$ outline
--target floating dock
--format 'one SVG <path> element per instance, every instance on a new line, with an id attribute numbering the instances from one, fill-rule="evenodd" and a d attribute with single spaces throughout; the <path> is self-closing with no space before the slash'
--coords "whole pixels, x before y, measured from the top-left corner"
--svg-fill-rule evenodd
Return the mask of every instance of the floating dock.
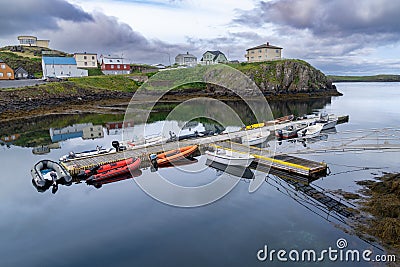
<path id="1" fill-rule="evenodd" d="M 140 158 L 142 162 L 140 168 L 145 168 L 150 167 L 149 154 L 156 154 L 186 146 L 195 145 L 199 145 L 199 151 L 202 152 L 215 146 L 240 152 L 252 154 L 256 159 L 252 165 L 267 172 L 272 168 L 278 170 L 296 174 L 305 177 L 304 182 L 309 182 L 319 177 L 326 175 L 327 169 L 326 164 L 284 154 L 275 155 L 268 149 L 249 146 L 244 145 L 240 143 L 242 137 L 254 133 L 259 133 L 260 131 L 267 130 L 272 132 L 289 124 L 291 122 L 274 125 L 269 125 L 254 129 L 212 136 L 200 137 L 194 139 L 190 139 L 177 142 L 171 142 L 160 145 L 157 145 L 144 148 L 131 149 L 115 153 L 100 155 L 77 159 L 66 162 L 62 162 L 62 165 L 69 171 L 71 175 L 76 175 L 82 170 L 89 169 L 98 165 L 106 164 L 133 157 Z M 298 122 L 312 122 L 312 119 L 295 121 Z"/>

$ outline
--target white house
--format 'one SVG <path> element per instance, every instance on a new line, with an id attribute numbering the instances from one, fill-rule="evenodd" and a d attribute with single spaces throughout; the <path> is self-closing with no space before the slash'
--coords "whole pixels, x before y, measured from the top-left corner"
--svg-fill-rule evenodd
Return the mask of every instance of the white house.
<path id="1" fill-rule="evenodd" d="M 207 51 L 204 53 L 200 62 L 204 65 L 209 65 L 221 63 L 228 63 L 228 59 L 226 57 L 223 52 L 216 50 L 218 51 Z"/>
<path id="2" fill-rule="evenodd" d="M 65 78 L 72 77 L 79 77 L 88 76 L 88 70 L 78 69 L 77 64 L 73 57 L 42 57 L 42 64 L 43 78 L 45 79 L 49 77 Z"/>
<path id="3" fill-rule="evenodd" d="M 197 64 L 197 57 L 191 54 L 190 55 L 188 51 L 186 54 L 178 54 L 175 58 L 175 64 L 179 65 L 180 66 L 184 66 L 195 67 Z"/>

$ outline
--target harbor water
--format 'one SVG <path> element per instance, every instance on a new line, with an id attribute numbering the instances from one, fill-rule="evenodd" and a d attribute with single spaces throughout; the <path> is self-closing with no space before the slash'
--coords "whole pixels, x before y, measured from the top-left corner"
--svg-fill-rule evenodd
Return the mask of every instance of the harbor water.
<path id="1" fill-rule="evenodd" d="M 126 179 L 96 188 L 83 182 L 60 187 L 54 195 L 49 191 L 38 192 L 31 182 L 30 170 L 35 163 L 43 159 L 57 160 L 71 151 L 81 151 L 93 149 L 97 146 L 110 147 L 112 140 L 121 140 L 121 131 L 114 122 L 123 120 L 123 115 L 73 115 L 21 121 L 2 127 L 3 140 L 0 149 L 1 178 L 0 183 L 0 266 L 238 266 L 321 266 L 322 262 L 280 261 L 275 257 L 272 261 L 260 261 L 256 254 L 266 246 L 271 250 L 300 250 L 309 249 L 321 251 L 330 247 L 337 248 L 337 240 L 345 238 L 348 248 L 362 251 L 370 248 L 374 254 L 385 254 L 379 244 L 372 244 L 345 230 L 348 226 L 315 207 L 304 202 L 291 191 L 285 191 L 289 186 L 278 177 L 267 179 L 256 192 L 249 193 L 249 182 L 243 179 L 224 197 L 213 203 L 198 208 L 178 208 L 161 203 L 142 191 L 133 179 Z M 397 128 L 400 123 L 400 83 L 338 83 L 337 88 L 344 96 L 320 99 L 269 102 L 275 116 L 324 112 L 350 116 L 349 122 L 336 126 L 336 133 L 328 134 L 328 139 L 352 138 L 339 134 L 347 131 L 361 136 L 372 129 Z M 318 153 L 306 153 L 307 148 L 302 143 L 285 143 L 276 145 L 277 151 L 288 152 L 303 149 L 296 156 L 328 164 L 332 174 L 311 183 L 318 188 L 355 192 L 361 188 L 355 182 L 380 176 L 384 172 L 399 172 L 400 152 L 386 151 L 350 151 Z M 172 182 L 185 186 L 197 186 L 207 184 L 222 175 L 220 170 L 204 167 L 201 172 L 194 173 L 189 171 L 205 165 L 205 156 L 199 156 L 193 164 L 180 168 L 165 168 L 158 171 Z M 362 261 L 332 261 L 325 257 L 322 266 L 375 266 L 376 263 Z M 163 112 L 159 111 L 153 116 L 147 133 L 156 134 L 163 121 Z M 207 123 L 200 122 L 187 128 L 189 132 L 195 129 L 207 129 Z M 151 169 L 143 169 L 139 178 L 144 179 L 151 174 Z M 40 147 L 49 147 L 50 153 L 41 154 Z M 320 147 L 317 142 L 310 147 L 315 150 Z M 231 125 L 233 130 L 241 125 Z"/>

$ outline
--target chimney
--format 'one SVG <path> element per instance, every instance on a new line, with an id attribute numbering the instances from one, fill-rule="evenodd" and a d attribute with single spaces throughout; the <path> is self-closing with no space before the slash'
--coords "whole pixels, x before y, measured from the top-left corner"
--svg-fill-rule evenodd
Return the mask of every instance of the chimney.
<path id="1" fill-rule="evenodd" d="M 269 46 L 269 42 L 267 42 L 267 46 Z"/>
<path id="2" fill-rule="evenodd" d="M 189 52 L 187 52 L 187 55 L 189 55 Z"/>

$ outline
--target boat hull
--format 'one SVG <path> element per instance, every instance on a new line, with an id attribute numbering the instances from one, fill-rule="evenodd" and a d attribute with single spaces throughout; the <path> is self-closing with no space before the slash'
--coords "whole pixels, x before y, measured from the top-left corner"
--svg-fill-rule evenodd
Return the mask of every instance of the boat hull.
<path id="1" fill-rule="evenodd" d="M 161 166 L 173 163 L 174 162 L 185 158 L 191 156 L 198 148 L 197 144 L 192 146 L 189 146 L 178 149 L 165 152 L 157 155 L 157 159 L 156 159 L 158 167 L 159 166 Z"/>
<path id="2" fill-rule="evenodd" d="M 56 183 L 61 182 L 70 183 L 72 180 L 72 178 L 66 169 L 58 163 L 53 161 L 47 160 L 42 160 L 35 164 L 31 170 L 31 174 L 33 179 L 34 184 L 38 187 L 45 187 L 49 182 Z M 47 175 L 43 173 L 44 170 L 48 170 L 48 174 L 52 173 L 51 175 Z"/>
<path id="3" fill-rule="evenodd" d="M 254 157 L 250 155 L 226 151 L 222 154 L 221 155 L 218 151 L 218 150 L 213 152 L 207 151 L 205 153 L 206 156 L 210 161 L 219 163 L 224 165 L 233 166 L 238 166 L 247 167 L 251 164 L 254 159 Z"/>
<path id="4" fill-rule="evenodd" d="M 107 171 L 102 171 L 104 172 L 97 173 L 89 177 L 86 181 L 88 184 L 106 180 L 115 177 L 126 174 L 132 171 L 139 169 L 141 161 L 138 157 L 135 159 L 122 160 L 126 162 L 125 163 L 125 164 L 121 163 L 113 166 L 109 166 L 112 164 L 105 164 L 109 167 L 107 167 Z"/>

